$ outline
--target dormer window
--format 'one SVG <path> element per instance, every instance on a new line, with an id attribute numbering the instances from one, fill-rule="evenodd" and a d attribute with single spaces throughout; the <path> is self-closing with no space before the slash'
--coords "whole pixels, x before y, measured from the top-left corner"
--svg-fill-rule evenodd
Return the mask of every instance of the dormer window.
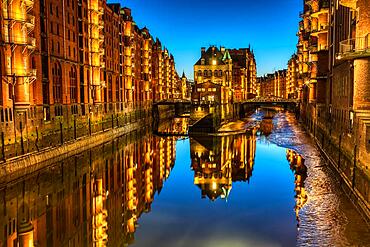
<path id="1" fill-rule="evenodd" d="M 201 60 L 201 65 L 205 65 L 205 59 L 203 57 Z"/>

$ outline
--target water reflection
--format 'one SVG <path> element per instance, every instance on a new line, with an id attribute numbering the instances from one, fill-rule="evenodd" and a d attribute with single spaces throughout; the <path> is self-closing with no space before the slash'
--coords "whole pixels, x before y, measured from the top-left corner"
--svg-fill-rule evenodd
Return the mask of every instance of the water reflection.
<path id="1" fill-rule="evenodd" d="M 248 181 L 252 175 L 256 146 L 256 130 L 254 129 L 247 135 L 243 134 L 239 135 L 221 136 L 194 137 L 190 139 L 191 159 L 191 167 L 194 172 L 194 184 L 200 188 L 202 197 L 203 198 L 207 197 L 213 201 L 219 197 L 223 199 L 227 198 L 232 188 L 232 182 L 239 181 Z"/>
<path id="2" fill-rule="evenodd" d="M 178 142 L 178 137 L 152 135 L 145 131 L 133 133 L 44 169 L 0 186 L 0 246 L 162 246 L 291 246 L 297 244 L 297 225 L 302 221 L 299 234 L 305 229 L 308 235 L 315 232 L 315 224 L 308 225 L 301 210 L 305 207 L 304 213 L 309 206 L 305 183 L 309 184 L 312 175 L 307 179 L 307 166 L 312 166 L 309 159 L 305 160 L 298 152 L 275 145 L 268 141 L 275 134 L 265 137 L 261 124 L 247 132 L 249 133 L 225 136 L 193 137 L 187 140 Z M 160 124 L 158 134 L 182 133 L 187 130 L 187 119 L 178 118 Z M 272 119 L 267 116 L 269 129 L 275 133 Z M 310 203 L 315 200 L 310 191 Z"/>
<path id="3" fill-rule="evenodd" d="M 174 165 L 176 151 L 175 146 L 176 139 L 172 137 L 163 138 L 146 135 L 144 140 L 135 134 L 123 137 L 105 145 L 84 153 L 24 178 L 2 187 L 0 191 L 0 219 L 2 231 L 0 238 L 0 246 L 106 246 L 109 242 L 110 246 L 133 243 L 138 219 L 144 213 L 150 212 L 155 193 L 160 192 Z"/>
<path id="4" fill-rule="evenodd" d="M 307 168 L 304 164 L 304 158 L 299 154 L 293 150 L 288 149 L 287 152 L 287 158 L 290 164 L 290 169 L 294 172 L 295 180 L 295 197 L 296 203 L 295 207 L 296 217 L 298 223 L 296 224 L 299 226 L 300 219 L 299 218 L 299 212 L 307 202 L 308 198 L 305 188 L 305 184 L 304 183 L 307 177 Z"/>
<path id="5" fill-rule="evenodd" d="M 154 127 L 154 134 L 158 135 L 159 136 L 185 136 L 188 134 L 189 118 L 184 117 L 182 118 L 175 118 L 164 121 L 161 121 L 158 125 Z"/>

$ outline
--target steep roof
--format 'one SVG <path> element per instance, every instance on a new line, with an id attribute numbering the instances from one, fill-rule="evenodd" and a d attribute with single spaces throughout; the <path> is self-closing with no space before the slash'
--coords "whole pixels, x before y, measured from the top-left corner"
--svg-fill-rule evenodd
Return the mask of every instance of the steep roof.
<path id="1" fill-rule="evenodd" d="M 199 59 L 195 65 L 212 65 L 212 62 L 215 58 L 217 62 L 217 65 L 225 65 L 225 58 L 231 58 L 229 53 L 227 51 L 224 53 L 221 52 L 217 47 L 213 46 L 211 46 L 202 54 L 200 59 Z M 202 64 L 202 59 L 204 59 L 204 64 Z"/>

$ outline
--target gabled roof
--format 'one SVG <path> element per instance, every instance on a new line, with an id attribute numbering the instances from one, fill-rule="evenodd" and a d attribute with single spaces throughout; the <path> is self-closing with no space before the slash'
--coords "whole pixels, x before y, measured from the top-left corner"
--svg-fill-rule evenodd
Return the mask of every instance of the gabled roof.
<path id="1" fill-rule="evenodd" d="M 224 53 L 221 52 L 217 47 L 213 46 L 212 46 L 208 48 L 206 52 L 203 53 L 201 57 L 197 62 L 195 65 L 212 65 L 212 62 L 215 58 L 217 62 L 217 65 L 225 65 L 225 56 L 226 54 L 226 58 L 230 58 L 231 59 L 230 55 L 227 51 Z M 204 59 L 204 64 L 202 64 L 202 59 Z"/>

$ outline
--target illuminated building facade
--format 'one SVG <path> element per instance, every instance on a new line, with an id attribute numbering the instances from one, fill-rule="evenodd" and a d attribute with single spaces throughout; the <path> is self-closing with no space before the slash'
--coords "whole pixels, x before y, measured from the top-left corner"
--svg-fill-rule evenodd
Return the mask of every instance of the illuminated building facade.
<path id="1" fill-rule="evenodd" d="M 273 97 L 284 98 L 288 98 L 288 84 L 289 86 L 287 79 L 287 70 L 279 70 L 272 74 L 268 74 L 262 77 L 259 77 L 258 79 L 260 94 L 261 97 Z"/>
<path id="2" fill-rule="evenodd" d="M 299 74 L 298 57 L 295 53 L 288 62 L 288 65 L 286 79 L 286 95 L 288 99 L 296 99 L 300 100 L 302 97 L 301 93 L 302 91 L 302 83 L 301 85 L 302 80 L 299 79 Z"/>
<path id="3" fill-rule="evenodd" d="M 223 47 L 210 46 L 206 51 L 206 48 L 201 48 L 201 57 L 194 66 L 194 77 L 195 83 L 192 94 L 192 102 L 203 105 L 226 104 L 245 100 L 256 96 L 256 63 L 253 52 L 249 49 L 230 50 Z"/>
<path id="4" fill-rule="evenodd" d="M 194 173 L 194 184 L 200 188 L 202 192 L 202 198 L 208 198 L 213 201 L 220 197 L 220 198 L 225 199 L 227 198 L 232 188 L 232 183 L 236 181 L 248 181 L 252 175 L 256 146 L 256 130 L 251 130 L 251 133 L 247 135 L 227 136 L 221 137 L 199 137 L 190 139 L 191 157 L 192 162 L 191 166 Z"/>
<path id="5" fill-rule="evenodd" d="M 71 125 L 82 128 L 76 132 L 81 134 L 87 127 L 81 127 L 88 122 L 92 124 L 105 121 L 112 118 L 122 119 L 132 115 L 136 118 L 149 115 L 153 101 L 179 99 L 183 97 L 182 81 L 175 69 L 174 57 L 161 44 L 158 39 L 154 39 L 147 28 L 140 28 L 135 24 L 129 8 L 121 8 L 120 4 L 107 4 L 105 0 L 80 0 L 76 1 L 26 0 L 9 1 L 3 0 L 0 18 L 0 62 L 1 66 L 0 101 L 0 124 L 4 138 L 8 158 L 40 149 L 40 142 L 53 139 L 49 134 L 61 129 L 67 134 Z M 121 125 L 130 121 L 122 120 Z"/>
<path id="6" fill-rule="evenodd" d="M 234 98 L 234 102 L 240 102 L 255 97 L 257 93 L 256 90 L 256 63 L 253 51 L 250 50 L 250 48 L 245 48 L 243 49 L 234 49 L 228 50 L 231 56 L 233 65 L 232 70 L 232 87 Z"/>
<path id="7" fill-rule="evenodd" d="M 369 165 L 370 155 L 370 50 L 370 6 L 367 0 L 314 0 L 310 1 L 306 0 L 299 25 L 297 52 L 299 73 L 297 81 L 297 85 L 302 85 L 301 98 L 301 116 L 305 124 L 327 155 L 331 157 L 338 168 L 340 173 L 365 205 L 369 205 L 370 201 L 366 192 L 369 185 L 369 176 L 366 171 Z"/>

